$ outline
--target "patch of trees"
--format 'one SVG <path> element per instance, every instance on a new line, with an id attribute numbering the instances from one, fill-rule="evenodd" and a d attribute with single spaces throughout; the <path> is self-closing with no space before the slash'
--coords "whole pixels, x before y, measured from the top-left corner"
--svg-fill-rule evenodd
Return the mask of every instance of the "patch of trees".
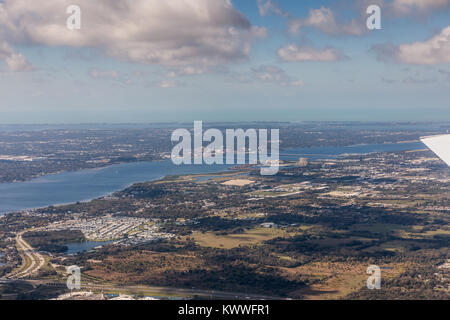
<path id="1" fill-rule="evenodd" d="M 61 231 L 42 231 L 28 232 L 23 235 L 24 240 L 28 242 L 32 246 L 38 250 L 47 252 L 52 253 L 61 253 L 65 252 L 69 248 L 64 244 L 70 243 L 87 241 L 81 231 L 75 230 L 63 230 Z"/>

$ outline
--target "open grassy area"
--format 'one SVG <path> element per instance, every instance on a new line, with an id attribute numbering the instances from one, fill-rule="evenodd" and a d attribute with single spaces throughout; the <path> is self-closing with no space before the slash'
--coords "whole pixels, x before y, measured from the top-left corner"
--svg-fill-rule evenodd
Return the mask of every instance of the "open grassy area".
<path id="1" fill-rule="evenodd" d="M 295 268 L 282 268 L 283 273 L 289 277 L 297 277 L 299 276 L 320 279 L 317 283 L 293 293 L 294 296 L 301 296 L 306 299 L 310 300 L 325 299 L 339 299 L 343 298 L 349 294 L 358 290 L 366 285 L 367 278 L 370 276 L 366 274 L 367 265 L 363 264 L 340 262 L 314 262 Z M 402 272 L 404 268 L 403 264 L 398 263 L 387 266 L 379 266 L 382 268 L 381 275 L 383 280 L 391 279 Z"/>
<path id="2" fill-rule="evenodd" d="M 419 239 L 430 238 L 437 235 L 443 236 L 450 235 L 450 231 L 448 228 L 444 228 L 433 230 L 423 231 L 424 227 L 419 225 L 415 226 L 404 226 L 393 224 L 375 224 L 367 225 L 355 224 L 350 228 L 354 231 L 367 231 L 371 233 L 377 233 L 385 235 L 392 234 L 401 237 L 405 239 Z"/>
<path id="3" fill-rule="evenodd" d="M 382 224 L 376 223 L 378 224 L 355 224 L 351 226 L 351 230 L 354 231 L 367 231 L 371 233 L 387 234 L 399 232 L 399 230 L 402 230 L 402 226 L 394 224 Z"/>
<path id="4" fill-rule="evenodd" d="M 244 173 L 243 171 L 239 172 L 235 171 L 226 171 L 224 172 L 212 173 L 198 174 L 178 175 L 168 176 L 161 180 L 153 183 L 157 184 L 171 182 L 177 183 L 180 182 L 193 182 L 204 183 L 208 181 L 213 181 L 213 180 L 218 182 L 223 181 L 235 177 Z"/>
<path id="5" fill-rule="evenodd" d="M 199 232 L 194 232 L 191 236 L 196 242 L 198 244 L 202 246 L 229 249 L 234 248 L 240 246 L 256 245 L 268 240 L 278 237 L 286 237 L 290 235 L 289 233 L 282 229 L 278 228 L 255 228 L 238 234 L 218 235 L 212 232 L 203 233 Z"/>

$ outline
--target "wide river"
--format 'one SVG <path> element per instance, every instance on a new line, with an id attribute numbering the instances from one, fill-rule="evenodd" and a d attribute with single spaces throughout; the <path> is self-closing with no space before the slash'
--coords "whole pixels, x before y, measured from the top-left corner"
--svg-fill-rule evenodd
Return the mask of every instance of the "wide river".
<path id="1" fill-rule="evenodd" d="M 190 165 L 174 166 L 170 160 L 160 162 L 144 162 L 120 164 L 98 169 L 90 169 L 73 172 L 67 172 L 40 177 L 26 182 L 0 184 L 0 215 L 8 212 L 83 201 L 103 196 L 123 189 L 137 182 L 153 181 L 171 175 L 212 173 L 224 171 L 229 167 L 225 165 Z M 362 145 L 346 147 L 324 147 L 292 149 L 281 152 L 280 158 L 286 160 L 293 160 L 303 157 L 314 159 L 325 158 L 334 158 L 344 154 L 356 154 L 378 152 L 388 152 L 414 150 L 427 148 L 420 142 L 412 142 L 410 143 L 371 145 Z"/>

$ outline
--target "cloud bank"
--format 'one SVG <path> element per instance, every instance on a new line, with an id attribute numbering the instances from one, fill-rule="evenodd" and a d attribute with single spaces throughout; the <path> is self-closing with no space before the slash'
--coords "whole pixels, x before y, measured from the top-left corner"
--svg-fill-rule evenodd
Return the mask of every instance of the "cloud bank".
<path id="1" fill-rule="evenodd" d="M 402 15 L 405 16 L 414 14 L 423 15 L 429 15 L 432 11 L 450 8 L 450 0 L 394 0 L 391 5 L 391 9 L 398 15 Z"/>
<path id="2" fill-rule="evenodd" d="M 67 0 L 43 0 L 39 1 L 19 0 L 6 0 L 0 3 L 0 42 L 2 46 L 0 58 L 5 60 L 11 70 L 25 68 L 28 64 L 22 55 L 6 49 L 16 45 L 85 47 L 96 48 L 108 56 L 126 61 L 149 64 L 158 64 L 174 68 L 196 67 L 203 70 L 218 65 L 248 59 L 252 40 L 266 35 L 266 29 L 252 26 L 246 17 L 235 9 L 229 0 L 173 0 L 169 1 L 151 0 L 77 0 L 77 5 L 81 7 L 82 19 L 81 29 L 71 31 L 66 28 L 66 8 L 74 2 Z"/>
<path id="3" fill-rule="evenodd" d="M 430 65 L 450 62 L 450 26 L 445 28 L 438 34 L 422 42 L 416 42 L 409 44 L 402 44 L 398 46 L 395 46 L 391 44 L 384 44 L 373 46 L 372 51 L 377 55 L 377 59 L 383 61 L 391 61 L 408 64 L 425 65 Z"/>
<path id="4" fill-rule="evenodd" d="M 291 19 L 289 23 L 289 31 L 294 34 L 298 34 L 302 27 L 310 27 L 315 28 L 327 34 L 334 35 L 362 35 L 365 31 L 365 25 L 360 21 L 353 19 L 348 23 L 338 23 L 335 16 L 333 12 L 330 8 L 322 7 L 318 9 L 310 9 L 308 18 L 302 19 L 298 18 L 294 19 Z"/>

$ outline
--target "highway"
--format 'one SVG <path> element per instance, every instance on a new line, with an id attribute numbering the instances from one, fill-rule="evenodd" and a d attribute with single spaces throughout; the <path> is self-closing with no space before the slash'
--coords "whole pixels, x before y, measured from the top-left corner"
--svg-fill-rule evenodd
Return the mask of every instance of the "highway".
<path id="1" fill-rule="evenodd" d="M 16 235 L 16 240 L 17 248 L 22 258 L 22 263 L 21 267 L 17 270 L 6 276 L 6 278 L 11 279 L 20 279 L 25 278 L 37 273 L 45 264 L 45 259 L 40 253 L 35 250 L 22 238 L 23 234 L 27 231 L 23 231 Z M 28 230 L 29 231 L 33 230 Z"/>
<path id="2" fill-rule="evenodd" d="M 170 296 L 193 297 L 195 296 L 212 299 L 243 300 L 284 300 L 280 297 L 268 296 L 256 294 L 248 294 L 240 292 L 228 292 L 212 290 L 194 289 L 164 287 L 139 285 L 121 286 L 110 284 L 82 284 L 81 290 L 92 291 L 108 291 L 124 293 L 137 293 L 149 296 Z M 15 279 L 0 279 L 0 284 L 21 283 L 29 284 L 35 287 L 40 285 L 61 288 L 67 288 L 66 283 L 60 282 L 54 282 L 39 280 Z"/>

